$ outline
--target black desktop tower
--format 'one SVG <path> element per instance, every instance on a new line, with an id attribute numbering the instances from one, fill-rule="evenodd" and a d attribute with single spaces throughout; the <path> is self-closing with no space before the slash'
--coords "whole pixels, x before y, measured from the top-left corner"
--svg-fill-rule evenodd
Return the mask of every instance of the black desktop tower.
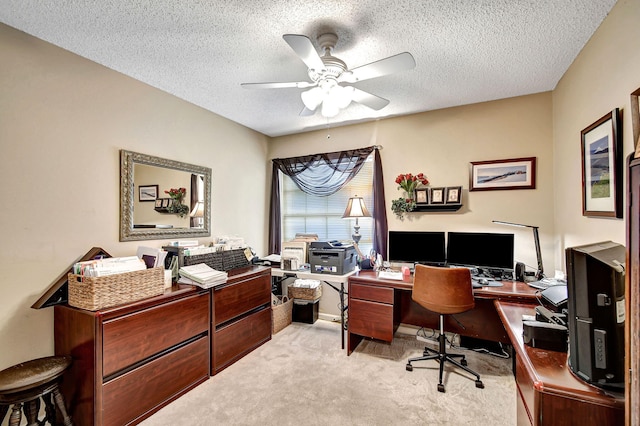
<path id="1" fill-rule="evenodd" d="M 566 249 L 569 341 L 569 366 L 578 377 L 596 386 L 620 392 L 624 391 L 625 272 L 624 267 L 626 253 L 624 246 L 609 241 Z"/>

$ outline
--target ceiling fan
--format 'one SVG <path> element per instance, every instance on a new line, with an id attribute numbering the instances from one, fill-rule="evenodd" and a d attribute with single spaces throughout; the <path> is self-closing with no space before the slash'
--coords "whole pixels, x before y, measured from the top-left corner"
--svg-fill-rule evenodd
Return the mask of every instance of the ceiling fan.
<path id="1" fill-rule="evenodd" d="M 317 108 L 321 106 L 321 114 L 325 117 L 333 117 L 353 101 L 376 110 L 384 108 L 390 101 L 370 93 L 363 91 L 348 84 L 370 79 L 414 68 L 416 64 L 412 55 L 406 52 L 382 59 L 350 70 L 342 59 L 332 56 L 332 52 L 338 40 L 337 34 L 331 33 L 326 33 L 318 36 L 318 43 L 324 54 L 320 57 L 309 38 L 303 35 L 286 34 L 282 37 L 308 67 L 308 75 L 311 81 L 292 82 L 248 83 L 240 84 L 246 88 L 270 89 L 275 88 L 291 88 L 310 89 L 301 93 L 301 97 L 305 107 L 299 115 L 305 116 L 314 114 Z"/>

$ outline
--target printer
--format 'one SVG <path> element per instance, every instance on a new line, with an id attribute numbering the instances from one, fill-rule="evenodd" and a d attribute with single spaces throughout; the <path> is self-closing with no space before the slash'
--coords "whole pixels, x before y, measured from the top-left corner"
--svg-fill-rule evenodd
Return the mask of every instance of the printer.
<path id="1" fill-rule="evenodd" d="M 315 273 L 321 273 L 337 275 L 344 275 L 354 270 L 357 264 L 357 254 L 353 244 L 344 243 L 337 241 L 311 241 L 308 255 L 310 267 L 310 272 Z"/>

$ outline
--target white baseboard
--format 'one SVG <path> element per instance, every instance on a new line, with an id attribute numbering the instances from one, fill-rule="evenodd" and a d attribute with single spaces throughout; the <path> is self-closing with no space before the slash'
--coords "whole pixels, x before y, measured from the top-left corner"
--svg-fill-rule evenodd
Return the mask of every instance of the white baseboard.
<path id="1" fill-rule="evenodd" d="M 318 319 L 321 319 L 326 321 L 335 322 L 340 322 L 341 320 L 340 316 L 338 315 L 331 314 L 320 312 L 318 314 Z"/>

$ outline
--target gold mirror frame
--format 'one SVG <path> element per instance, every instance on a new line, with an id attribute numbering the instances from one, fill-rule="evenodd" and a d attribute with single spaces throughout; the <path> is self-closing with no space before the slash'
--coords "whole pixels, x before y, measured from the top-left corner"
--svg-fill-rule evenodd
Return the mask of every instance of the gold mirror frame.
<path id="1" fill-rule="evenodd" d="M 206 237 L 210 236 L 211 202 L 210 198 L 211 190 L 211 178 L 212 172 L 211 168 L 199 166 L 125 150 L 120 150 L 120 157 L 120 241 L 151 240 L 169 238 L 185 238 Z M 141 164 L 176 170 L 204 176 L 204 204 L 203 227 L 195 228 L 134 228 L 134 202 L 135 198 L 134 169 L 134 164 Z"/>

